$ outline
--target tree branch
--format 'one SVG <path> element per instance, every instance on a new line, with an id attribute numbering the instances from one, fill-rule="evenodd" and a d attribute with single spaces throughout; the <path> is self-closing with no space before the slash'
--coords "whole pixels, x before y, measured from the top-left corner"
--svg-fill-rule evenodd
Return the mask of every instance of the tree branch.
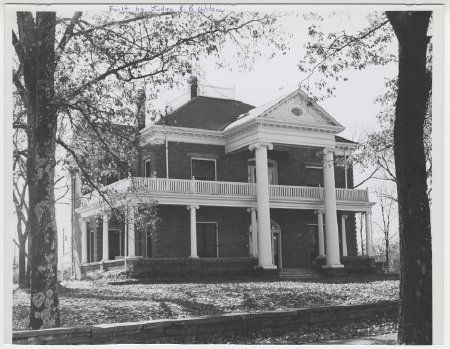
<path id="1" fill-rule="evenodd" d="M 56 143 L 62 146 L 65 150 L 69 152 L 74 159 L 79 168 L 82 172 L 87 180 L 99 194 L 106 203 L 112 208 L 113 208 L 113 206 L 108 199 L 97 185 L 91 180 L 90 176 L 81 164 L 81 162 L 77 155 L 62 139 L 58 138 L 57 137 L 56 142 Z"/>
<path id="2" fill-rule="evenodd" d="M 76 24 L 82 15 L 82 12 L 78 11 L 74 13 L 74 15 L 68 26 L 67 26 L 62 38 L 59 43 L 57 48 L 59 51 L 59 53 L 55 60 L 55 66 L 57 65 L 63 52 L 64 52 L 66 46 L 69 41 L 74 35 L 73 31 Z"/>
<path id="3" fill-rule="evenodd" d="M 309 75 L 300 82 L 299 87 L 300 85 L 300 88 L 304 81 L 309 79 L 313 74 L 316 68 L 322 64 L 329 58 L 333 56 L 345 48 L 358 41 L 360 41 L 367 37 L 388 23 L 389 23 L 389 20 L 385 20 L 385 21 L 376 26 L 365 33 L 359 36 L 355 37 L 343 45 L 339 47 L 334 49 L 331 53 L 327 54 L 324 58 L 313 67 Z"/>

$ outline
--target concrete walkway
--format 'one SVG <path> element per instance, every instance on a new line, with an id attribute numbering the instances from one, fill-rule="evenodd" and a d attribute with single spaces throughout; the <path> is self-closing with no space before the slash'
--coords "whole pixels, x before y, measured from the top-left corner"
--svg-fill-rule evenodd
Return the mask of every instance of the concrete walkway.
<path id="1" fill-rule="evenodd" d="M 314 344 L 324 345 L 322 344 L 339 345 L 393 345 L 397 344 L 397 333 L 392 333 L 390 334 L 386 334 L 368 337 L 364 337 L 345 339 L 333 340 L 324 342 L 316 343 Z"/>

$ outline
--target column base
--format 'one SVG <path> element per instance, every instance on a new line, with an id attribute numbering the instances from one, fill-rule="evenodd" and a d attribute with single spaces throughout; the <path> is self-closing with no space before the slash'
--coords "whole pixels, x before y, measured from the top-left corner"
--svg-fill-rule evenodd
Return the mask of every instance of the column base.
<path id="1" fill-rule="evenodd" d="M 339 276 L 344 274 L 344 265 L 342 264 L 324 264 L 326 265 L 322 265 L 322 267 L 320 269 L 321 274 L 326 276 L 328 277 L 332 277 Z"/>
<path id="2" fill-rule="evenodd" d="M 344 268 L 344 265 L 342 264 L 326 264 L 321 266 L 323 267 L 321 268 L 329 268 L 333 269 Z"/>
<path id="3" fill-rule="evenodd" d="M 187 258 L 192 259 L 199 259 L 199 256 L 190 256 Z"/>
<path id="4" fill-rule="evenodd" d="M 255 266 L 254 268 L 255 276 L 260 278 L 269 279 L 278 279 L 279 275 L 279 271 L 277 267 L 278 266 L 271 265 L 267 265 L 269 266 Z"/>
<path id="5" fill-rule="evenodd" d="M 255 269 L 259 268 L 265 270 L 274 270 L 278 269 L 276 265 L 264 265 L 266 266 L 262 265 L 264 266 L 256 266 Z"/>

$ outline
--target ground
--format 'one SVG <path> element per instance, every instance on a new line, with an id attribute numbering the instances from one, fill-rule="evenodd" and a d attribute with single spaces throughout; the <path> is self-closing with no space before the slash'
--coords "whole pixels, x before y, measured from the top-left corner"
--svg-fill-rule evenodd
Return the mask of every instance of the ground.
<path id="1" fill-rule="evenodd" d="M 62 327 L 82 326 L 105 323 L 127 322 L 169 318 L 182 318 L 227 313 L 264 311 L 269 310 L 287 310 L 307 307 L 366 303 L 387 300 L 398 300 L 399 280 L 376 280 L 364 279 L 342 280 L 323 280 L 311 282 L 299 281 L 242 281 L 164 282 L 112 284 L 104 280 L 63 282 L 60 288 L 59 296 Z M 13 330 L 26 330 L 28 326 L 29 292 L 17 288 L 14 292 Z"/>

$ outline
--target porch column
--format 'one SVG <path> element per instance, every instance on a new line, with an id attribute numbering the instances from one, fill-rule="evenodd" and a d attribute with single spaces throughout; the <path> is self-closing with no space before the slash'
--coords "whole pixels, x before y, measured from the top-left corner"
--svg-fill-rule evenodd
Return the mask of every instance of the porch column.
<path id="1" fill-rule="evenodd" d="M 274 269 L 277 267 L 273 264 L 272 257 L 272 243 L 270 221 L 269 190 L 268 173 L 267 150 L 273 150 L 273 145 L 269 143 L 262 143 L 258 142 L 249 146 L 250 151 L 255 151 L 256 173 L 256 189 L 258 218 L 257 222 L 258 260 L 258 266 L 267 269 Z"/>
<path id="2" fill-rule="evenodd" d="M 369 257 L 373 255 L 372 246 L 372 226 L 371 211 L 367 211 L 365 214 L 366 222 L 366 253 Z"/>
<path id="3" fill-rule="evenodd" d="M 346 223 L 347 215 L 341 215 L 341 230 L 342 248 L 342 252 L 343 256 L 348 256 L 347 244 L 346 235 Z"/>
<path id="4" fill-rule="evenodd" d="M 109 260 L 109 216 L 106 212 L 103 215 L 103 231 L 102 248 L 103 246 L 102 253 L 102 260 L 105 261 Z"/>
<path id="5" fill-rule="evenodd" d="M 329 149 L 325 149 L 323 152 L 323 165 L 324 187 L 325 220 L 326 232 L 325 231 L 326 245 L 326 263 L 325 268 L 342 268 L 343 266 L 340 262 L 339 243 L 338 222 L 337 224 L 336 202 L 335 178 L 334 167 L 334 157 L 333 150 Z"/>
<path id="6" fill-rule="evenodd" d="M 88 243 L 87 229 L 88 219 L 86 218 L 80 218 L 81 230 L 81 263 L 87 263 L 88 259 L 88 253 L 87 249 Z"/>
<path id="7" fill-rule="evenodd" d="M 135 206 L 133 205 L 129 205 L 128 208 L 127 212 L 128 234 L 127 245 L 128 243 L 128 252 L 127 256 L 130 257 L 135 257 Z"/>
<path id="8" fill-rule="evenodd" d="M 323 215 L 324 211 L 320 209 L 318 210 L 316 210 L 315 213 L 317 214 L 318 222 L 318 238 L 319 252 L 319 256 L 323 257 L 324 256 L 325 256 L 324 234 L 323 225 Z"/>
<path id="9" fill-rule="evenodd" d="M 258 255 L 258 240 L 257 223 L 256 208 L 249 208 L 248 211 L 250 211 L 251 215 L 251 221 L 252 241 L 252 245 L 251 256 L 253 257 L 257 257 Z"/>
<path id="10" fill-rule="evenodd" d="M 198 257 L 197 246 L 197 238 L 196 223 L 197 225 L 196 216 L 196 210 L 199 209 L 199 206 L 191 205 L 192 206 L 187 206 L 187 209 L 190 210 L 190 241 L 191 249 L 190 247 L 191 253 L 190 258 L 200 258 Z"/>

